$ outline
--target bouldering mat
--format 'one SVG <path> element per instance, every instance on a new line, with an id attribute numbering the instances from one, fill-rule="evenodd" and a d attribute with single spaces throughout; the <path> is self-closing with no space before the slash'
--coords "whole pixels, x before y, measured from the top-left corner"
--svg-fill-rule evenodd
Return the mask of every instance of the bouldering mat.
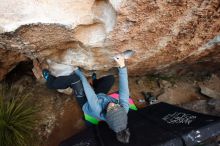
<path id="1" fill-rule="evenodd" d="M 104 146 L 120 146 L 124 145 L 131 146 L 176 146 L 182 146 L 182 142 L 180 138 L 177 136 L 166 130 L 159 127 L 155 124 L 144 117 L 140 116 L 137 112 L 139 111 L 130 111 L 128 115 L 129 116 L 128 121 L 128 125 L 130 132 L 130 140 L 129 144 L 123 144 L 118 141 L 117 141 L 115 133 L 111 130 L 105 122 L 103 122 L 98 125 L 97 132 L 99 136 L 99 140 L 101 141 Z"/>
<path id="2" fill-rule="evenodd" d="M 215 136 L 220 135 L 220 118 L 214 116 L 206 115 L 194 112 L 178 107 L 164 103 L 158 103 L 136 111 L 130 110 L 128 114 L 128 126 L 130 130 L 131 135 L 129 144 L 123 144 L 117 141 L 115 134 L 112 130 L 110 130 L 106 122 L 101 122 L 97 125 L 92 126 L 81 133 L 66 140 L 62 142 L 60 146 L 113 146 L 119 146 L 123 145 L 134 146 L 183 146 L 187 146 L 198 145 L 203 141 Z"/>
<path id="3" fill-rule="evenodd" d="M 92 126 L 88 128 L 79 133 L 78 134 L 71 137 L 67 139 L 62 142 L 61 142 L 59 146 L 101 146 L 101 144 L 100 144 L 97 136 L 96 127 L 94 126 Z"/>
<path id="4" fill-rule="evenodd" d="M 220 117 L 217 117 L 203 114 L 187 110 L 176 106 L 161 102 L 161 103 L 156 104 L 145 108 L 139 111 L 139 113 L 150 121 L 154 122 L 154 123 L 162 128 L 167 130 L 181 137 L 183 141 L 184 144 L 188 146 L 196 145 L 212 137 L 220 135 Z"/>

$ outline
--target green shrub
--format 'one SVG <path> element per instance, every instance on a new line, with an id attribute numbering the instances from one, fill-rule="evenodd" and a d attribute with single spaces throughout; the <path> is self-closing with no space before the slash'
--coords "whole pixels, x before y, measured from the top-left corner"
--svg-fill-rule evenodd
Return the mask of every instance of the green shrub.
<path id="1" fill-rule="evenodd" d="M 37 108 L 28 102 L 28 100 L 29 94 L 25 93 L 25 91 L 21 88 L 17 88 L 3 84 L 0 88 L 0 146 L 29 146 L 31 140 L 33 136 L 33 132 L 37 120 L 36 119 Z"/>

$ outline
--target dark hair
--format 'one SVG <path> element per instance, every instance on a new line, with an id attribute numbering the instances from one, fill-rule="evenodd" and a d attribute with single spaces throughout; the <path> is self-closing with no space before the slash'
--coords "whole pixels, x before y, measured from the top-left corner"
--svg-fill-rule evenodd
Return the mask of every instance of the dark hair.
<path id="1" fill-rule="evenodd" d="M 116 132 L 116 136 L 117 140 L 123 143 L 129 143 L 130 137 L 130 132 L 128 127 L 127 129 L 125 129 L 117 133 Z"/>

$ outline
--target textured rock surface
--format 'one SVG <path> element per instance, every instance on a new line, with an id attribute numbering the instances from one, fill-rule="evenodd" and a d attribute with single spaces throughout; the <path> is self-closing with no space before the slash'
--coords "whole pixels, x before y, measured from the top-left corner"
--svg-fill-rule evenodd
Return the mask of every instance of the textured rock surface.
<path id="1" fill-rule="evenodd" d="M 85 128 L 84 122 L 82 116 L 82 112 L 77 103 L 75 97 L 59 93 L 54 90 L 48 90 L 46 86 L 38 83 L 29 75 L 20 75 L 18 81 L 14 82 L 15 86 L 22 88 L 30 93 L 29 99 L 31 103 L 36 105 L 39 109 L 38 116 L 38 122 L 35 129 L 36 129 L 35 141 L 33 143 L 37 146 L 58 146 L 60 142 Z"/>
<path id="2" fill-rule="evenodd" d="M 49 59 L 57 63 L 80 66 L 87 70 L 95 70 L 106 71 L 116 65 L 112 61 L 112 57 L 115 53 L 123 51 L 127 49 L 132 49 L 136 51 L 136 56 L 128 61 L 130 75 L 140 75 L 148 73 L 175 74 L 181 74 L 187 72 L 193 66 L 196 71 L 203 69 L 205 65 L 206 70 L 214 70 L 219 69 L 220 59 L 219 45 L 220 39 L 220 0 L 169 0 L 163 1 L 141 0 L 111 0 L 107 1 L 101 0 L 63 0 L 62 2 L 58 0 L 31 0 L 27 1 L 23 0 L 13 0 L 15 1 L 0 0 L 0 51 L 0 63 L 1 68 L 0 73 L 0 80 L 22 60 L 32 59 L 38 57 L 40 60 Z"/>
<path id="3" fill-rule="evenodd" d="M 208 80 L 200 84 L 201 92 L 203 94 L 211 98 L 215 98 L 220 99 L 220 84 L 219 86 L 220 78 L 218 76 L 213 74 L 210 79 L 211 80 Z"/>
<path id="4" fill-rule="evenodd" d="M 220 109 L 219 104 L 220 106 L 220 100 L 218 99 L 213 99 L 209 100 L 199 100 L 191 102 L 181 105 L 182 107 L 193 111 L 202 113 L 216 116 L 220 116 Z"/>
<path id="5" fill-rule="evenodd" d="M 198 100 L 202 98 L 202 96 L 197 93 L 196 90 L 196 85 L 195 85 L 188 83 L 187 83 L 182 82 L 178 83 L 173 87 L 165 88 L 165 89 L 164 93 L 159 96 L 158 95 L 158 100 L 164 102 L 166 102 L 172 104 L 180 104 L 189 102 L 194 100 Z"/>
<path id="6" fill-rule="evenodd" d="M 118 22 L 114 32 L 109 35 L 109 38 L 116 48 L 124 49 L 129 48 L 135 48 L 138 55 L 132 61 L 131 67 L 134 72 L 138 69 L 138 72 L 154 71 L 163 72 L 166 68 L 183 62 L 188 65 L 197 61 L 208 54 L 213 50 L 213 46 L 208 42 L 217 36 L 220 30 L 219 11 L 219 1 L 215 0 L 187 1 L 183 0 L 157 1 L 145 1 L 143 0 L 135 1 L 129 0 L 121 10 L 122 15 L 118 17 Z M 215 39 L 219 41 L 219 37 Z M 215 49 L 216 52 L 218 49 Z"/>

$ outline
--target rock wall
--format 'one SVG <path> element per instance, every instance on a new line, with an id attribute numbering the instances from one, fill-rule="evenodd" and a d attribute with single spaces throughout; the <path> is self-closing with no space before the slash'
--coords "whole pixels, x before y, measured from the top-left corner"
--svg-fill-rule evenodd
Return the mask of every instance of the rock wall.
<path id="1" fill-rule="evenodd" d="M 13 0 L 15 1 L 0 0 L 0 51 L 1 55 L 0 60 L 0 80 L 21 61 L 37 58 L 41 60 L 50 60 L 50 67 L 54 69 L 54 73 L 56 76 L 56 63 L 67 65 L 79 66 L 87 70 L 93 70 L 106 71 L 115 66 L 112 59 L 113 54 L 129 49 L 136 50 L 136 54 L 132 59 L 128 60 L 128 64 L 130 75 L 141 75 L 149 73 L 172 74 L 184 73 L 194 65 L 199 68 L 213 69 L 219 69 L 219 60 L 220 54 L 219 50 L 220 38 L 220 0 L 107 0 L 65 0 L 61 1 L 57 0 Z"/>

